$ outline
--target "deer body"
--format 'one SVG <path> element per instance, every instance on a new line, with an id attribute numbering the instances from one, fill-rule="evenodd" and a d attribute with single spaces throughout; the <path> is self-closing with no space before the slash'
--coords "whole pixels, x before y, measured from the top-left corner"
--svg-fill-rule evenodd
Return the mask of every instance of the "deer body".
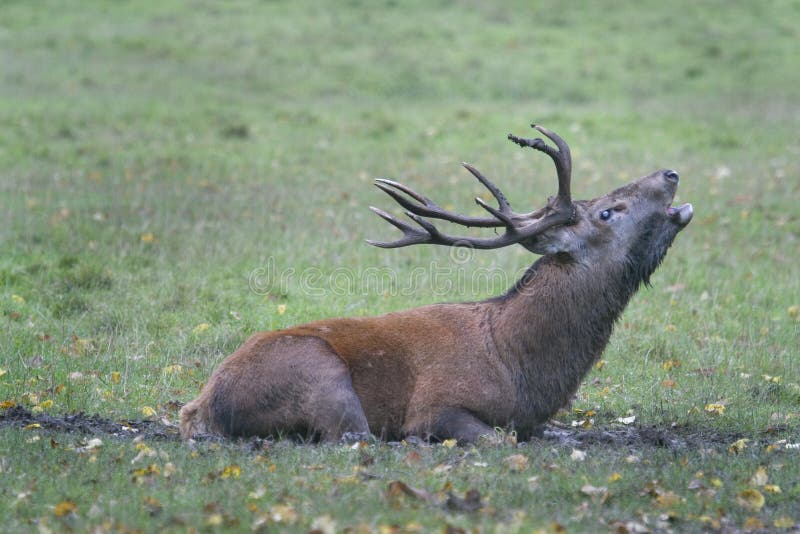
<path id="1" fill-rule="evenodd" d="M 660 171 L 594 200 L 573 202 L 569 197 L 569 153 L 565 143 L 552 132 L 536 127 L 559 145 L 560 153 L 536 140 L 513 140 L 549 154 L 559 170 L 559 195 L 544 208 L 526 215 L 515 214 L 493 184 L 468 167 L 497 196 L 501 209 L 486 208 L 509 229 L 504 237 L 472 240 L 480 249 L 506 245 L 507 238 L 543 255 L 505 295 L 476 303 L 438 304 L 375 317 L 331 319 L 253 336 L 219 366 L 199 396 L 181 410 L 182 437 L 208 432 L 232 436 L 297 434 L 335 441 L 344 435 L 372 433 L 389 440 L 409 435 L 474 441 L 497 426 L 514 428 L 523 438 L 531 434 L 570 399 L 607 344 L 614 322 L 642 282 L 647 283 L 677 233 L 691 220 L 692 206 L 669 207 L 679 179 L 674 171 Z M 397 183 L 384 181 L 418 202 L 413 203 L 385 186 L 381 187 L 412 212 L 410 216 L 425 230 L 417 230 L 381 211 L 377 213 L 404 232 L 402 240 L 378 246 L 400 246 L 419 243 L 455 244 L 456 239 L 440 233 L 420 215 L 463 222 L 463 217 L 443 212 L 428 199 Z M 470 218 L 469 225 L 489 226 L 490 219 Z"/>

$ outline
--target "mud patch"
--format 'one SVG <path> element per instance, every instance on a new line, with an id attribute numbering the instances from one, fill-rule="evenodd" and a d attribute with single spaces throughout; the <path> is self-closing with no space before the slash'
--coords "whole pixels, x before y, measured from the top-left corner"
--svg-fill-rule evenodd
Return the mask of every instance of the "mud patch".
<path id="1" fill-rule="evenodd" d="M 743 435 L 732 433 L 719 433 L 693 428 L 678 427 L 662 428 L 651 426 L 638 426 L 634 425 L 615 428 L 574 429 L 548 424 L 540 438 L 532 440 L 532 444 L 541 443 L 584 448 L 594 446 L 624 447 L 632 449 L 655 448 L 664 448 L 675 451 L 709 449 L 729 446 L 733 442 L 740 439 Z"/>
<path id="2" fill-rule="evenodd" d="M 579 448 L 602 447 L 637 449 L 660 448 L 676 451 L 707 449 L 726 447 L 743 436 L 735 433 L 716 433 L 703 429 L 679 427 L 662 428 L 651 426 L 632 426 L 583 429 L 563 427 L 556 424 L 547 424 L 541 437 L 531 440 L 529 446 L 550 446 Z M 96 415 L 87 415 L 81 412 L 61 415 L 35 414 L 18 405 L 0 412 L 0 427 L 23 427 L 37 423 L 43 429 L 64 433 L 110 437 L 121 440 L 133 439 L 140 436 L 148 440 L 180 441 L 178 427 L 151 420 L 112 420 Z M 243 441 L 258 445 L 265 440 L 254 439 Z M 208 437 L 209 441 L 226 441 L 217 437 Z M 409 437 L 408 444 L 419 441 Z M 236 440 L 241 445 L 243 440 Z"/>
<path id="3" fill-rule="evenodd" d="M 64 433 L 102 436 L 109 436 L 122 440 L 135 438 L 141 436 L 146 439 L 152 440 L 173 441 L 179 440 L 178 428 L 154 421 L 140 420 L 127 420 L 115 421 L 95 415 L 90 416 L 81 412 L 62 415 L 35 414 L 20 406 L 16 406 L 0 412 L 0 428 L 7 427 L 18 427 L 23 428 L 29 425 L 38 424 L 41 428 Z"/>

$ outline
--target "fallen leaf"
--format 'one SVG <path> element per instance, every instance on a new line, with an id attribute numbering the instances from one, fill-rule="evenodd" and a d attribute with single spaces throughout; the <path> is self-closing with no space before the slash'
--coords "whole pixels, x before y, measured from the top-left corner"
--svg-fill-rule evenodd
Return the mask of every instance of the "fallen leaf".
<path id="1" fill-rule="evenodd" d="M 636 419 L 636 415 L 632 415 L 632 416 L 616 418 L 618 419 L 616 421 L 621 423 L 625 425 L 629 425 L 634 423 Z"/>
<path id="2" fill-rule="evenodd" d="M 450 449 L 456 446 L 457 444 L 457 440 L 455 439 L 447 439 L 443 441 L 442 440 L 442 445 L 447 448 Z"/>
<path id="3" fill-rule="evenodd" d="M 601 495 L 607 492 L 607 487 L 596 487 L 590 484 L 586 484 L 582 486 L 580 491 L 585 495 L 595 497 L 593 496 Z"/>
<path id="4" fill-rule="evenodd" d="M 298 519 L 298 515 L 292 506 L 278 504 L 280 505 L 271 506 L 270 511 L 270 517 L 275 523 L 294 524 Z"/>
<path id="5" fill-rule="evenodd" d="M 239 465 L 234 464 L 225 467 L 220 473 L 220 479 L 234 478 L 238 478 L 241 476 L 242 470 Z"/>
<path id="6" fill-rule="evenodd" d="M 620 534 L 648 534 L 653 531 L 645 525 L 634 521 L 616 521 L 611 524 L 611 531 Z"/>
<path id="7" fill-rule="evenodd" d="M 390 482 L 385 493 L 386 497 L 391 499 L 395 499 L 403 495 L 430 502 L 434 499 L 431 494 L 425 490 L 421 489 L 417 489 L 410 486 L 399 480 Z"/>
<path id="8" fill-rule="evenodd" d="M 476 489 L 471 489 L 466 492 L 463 499 L 449 492 L 446 502 L 445 500 L 445 507 L 450 510 L 462 512 L 473 512 L 479 510 L 482 506 L 480 493 Z"/>
<path id="9" fill-rule="evenodd" d="M 782 516 L 775 519 L 773 524 L 776 528 L 785 529 L 789 529 L 795 526 L 795 521 L 790 517 L 786 516 Z"/>
<path id="10" fill-rule="evenodd" d="M 751 511 L 758 511 L 764 506 L 765 500 L 762 494 L 758 490 L 752 489 L 748 489 L 741 492 L 737 495 L 737 503 L 741 506 Z"/>
<path id="11" fill-rule="evenodd" d="M 747 448 L 747 444 L 750 440 L 746 438 L 737 440 L 728 447 L 728 452 L 732 454 L 736 454 L 740 453 Z"/>
<path id="12" fill-rule="evenodd" d="M 422 455 L 417 451 L 413 450 L 408 452 L 405 457 L 403 461 L 408 466 L 417 465 L 422 459 Z"/>
<path id="13" fill-rule="evenodd" d="M 714 415 L 723 415 L 725 410 L 725 406 L 720 403 L 709 403 L 711 404 L 706 404 L 704 408 L 705 412 Z"/>
<path id="14" fill-rule="evenodd" d="M 578 449 L 573 449 L 571 454 L 570 457 L 573 461 L 581 461 L 581 462 L 585 460 L 587 455 L 586 452 L 582 451 Z"/>
<path id="15" fill-rule="evenodd" d="M 745 521 L 743 526 L 746 531 L 751 531 L 762 530 L 765 526 L 763 522 L 759 518 L 755 517 L 748 517 Z"/>
<path id="16" fill-rule="evenodd" d="M 156 412 L 152 407 L 148 406 L 143 406 L 141 409 L 141 413 L 146 417 L 152 417 L 156 415 Z"/>
<path id="17" fill-rule="evenodd" d="M 71 500 L 64 500 L 56 505 L 53 510 L 54 515 L 61 517 L 71 514 L 75 513 L 77 510 L 77 506 L 75 502 Z"/>
<path id="18" fill-rule="evenodd" d="M 683 499 L 683 498 L 671 491 L 659 493 L 655 499 L 656 504 L 661 507 L 668 508 L 674 507 L 680 503 Z"/>
<path id="19" fill-rule="evenodd" d="M 704 489 L 705 485 L 699 480 L 695 478 L 691 480 L 687 487 L 687 489 L 692 490 Z"/>
<path id="20" fill-rule="evenodd" d="M 326 514 L 314 519 L 311 524 L 311 532 L 322 534 L 335 534 L 337 530 L 336 527 L 336 522 L 330 515 Z"/>
<path id="21" fill-rule="evenodd" d="M 210 324 L 208 323 L 201 323 L 192 329 L 193 334 L 197 335 L 201 334 L 206 331 L 210 328 Z"/>
<path id="22" fill-rule="evenodd" d="M 766 484 L 763 489 L 766 493 L 773 494 L 778 494 L 782 493 L 780 486 L 773 484 Z"/>
<path id="23" fill-rule="evenodd" d="M 749 480 L 749 484 L 753 486 L 764 486 L 768 481 L 768 477 L 765 466 L 759 466 Z"/>
<path id="24" fill-rule="evenodd" d="M 525 470 L 528 466 L 528 458 L 521 454 L 516 454 L 508 457 L 504 459 L 504 462 L 509 469 L 517 472 Z"/>

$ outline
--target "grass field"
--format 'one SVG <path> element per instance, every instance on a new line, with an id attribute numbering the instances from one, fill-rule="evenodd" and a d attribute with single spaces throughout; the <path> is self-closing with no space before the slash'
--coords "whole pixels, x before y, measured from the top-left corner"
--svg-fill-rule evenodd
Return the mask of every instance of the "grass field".
<path id="1" fill-rule="evenodd" d="M 313 2 L 87 2 L 2 2 L 0 16 L 0 410 L 22 407 L 34 414 L 96 414 L 115 421 L 152 420 L 175 424 L 178 406 L 194 397 L 214 367 L 251 333 L 331 316 L 377 314 L 432 302 L 473 300 L 503 291 L 502 283 L 448 288 L 447 282 L 488 270 L 507 273 L 508 283 L 535 259 L 520 247 L 456 258 L 447 248 L 423 247 L 386 251 L 367 246 L 363 239 L 395 236 L 366 206 L 392 206 L 370 183 L 375 176 L 395 178 L 462 212 L 477 213 L 471 197 L 485 193 L 458 164 L 468 160 L 498 183 L 518 209 L 539 207 L 556 190 L 555 174 L 547 158 L 516 149 L 504 139 L 508 132 L 527 135 L 534 120 L 562 134 L 573 148 L 575 197 L 591 198 L 660 167 L 681 172 L 680 202 L 692 201 L 696 218 L 678 238 L 648 289 L 633 297 L 602 360 L 558 421 L 595 437 L 581 442 L 471 447 L 365 444 L 361 447 L 202 442 L 191 448 L 173 439 L 134 439 L 7 425 L 0 430 L 0 510 L 4 531 L 218 530 L 427 531 L 454 528 L 509 532 L 530 531 L 797 529 L 800 522 L 800 364 L 797 347 L 800 322 L 800 70 L 797 59 L 800 9 L 798 2 L 471 2 L 341 2 L 336 8 Z M 602 441 L 602 431 L 639 435 L 639 439 Z M 391 282 L 376 288 L 372 272 Z"/>

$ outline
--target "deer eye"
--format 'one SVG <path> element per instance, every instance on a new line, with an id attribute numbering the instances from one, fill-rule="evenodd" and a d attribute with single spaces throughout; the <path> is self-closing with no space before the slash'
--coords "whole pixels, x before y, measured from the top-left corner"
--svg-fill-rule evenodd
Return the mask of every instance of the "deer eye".
<path id="1" fill-rule="evenodd" d="M 611 210 L 606 209 L 601 212 L 599 216 L 601 220 L 605 221 L 609 219 L 611 216 Z"/>

